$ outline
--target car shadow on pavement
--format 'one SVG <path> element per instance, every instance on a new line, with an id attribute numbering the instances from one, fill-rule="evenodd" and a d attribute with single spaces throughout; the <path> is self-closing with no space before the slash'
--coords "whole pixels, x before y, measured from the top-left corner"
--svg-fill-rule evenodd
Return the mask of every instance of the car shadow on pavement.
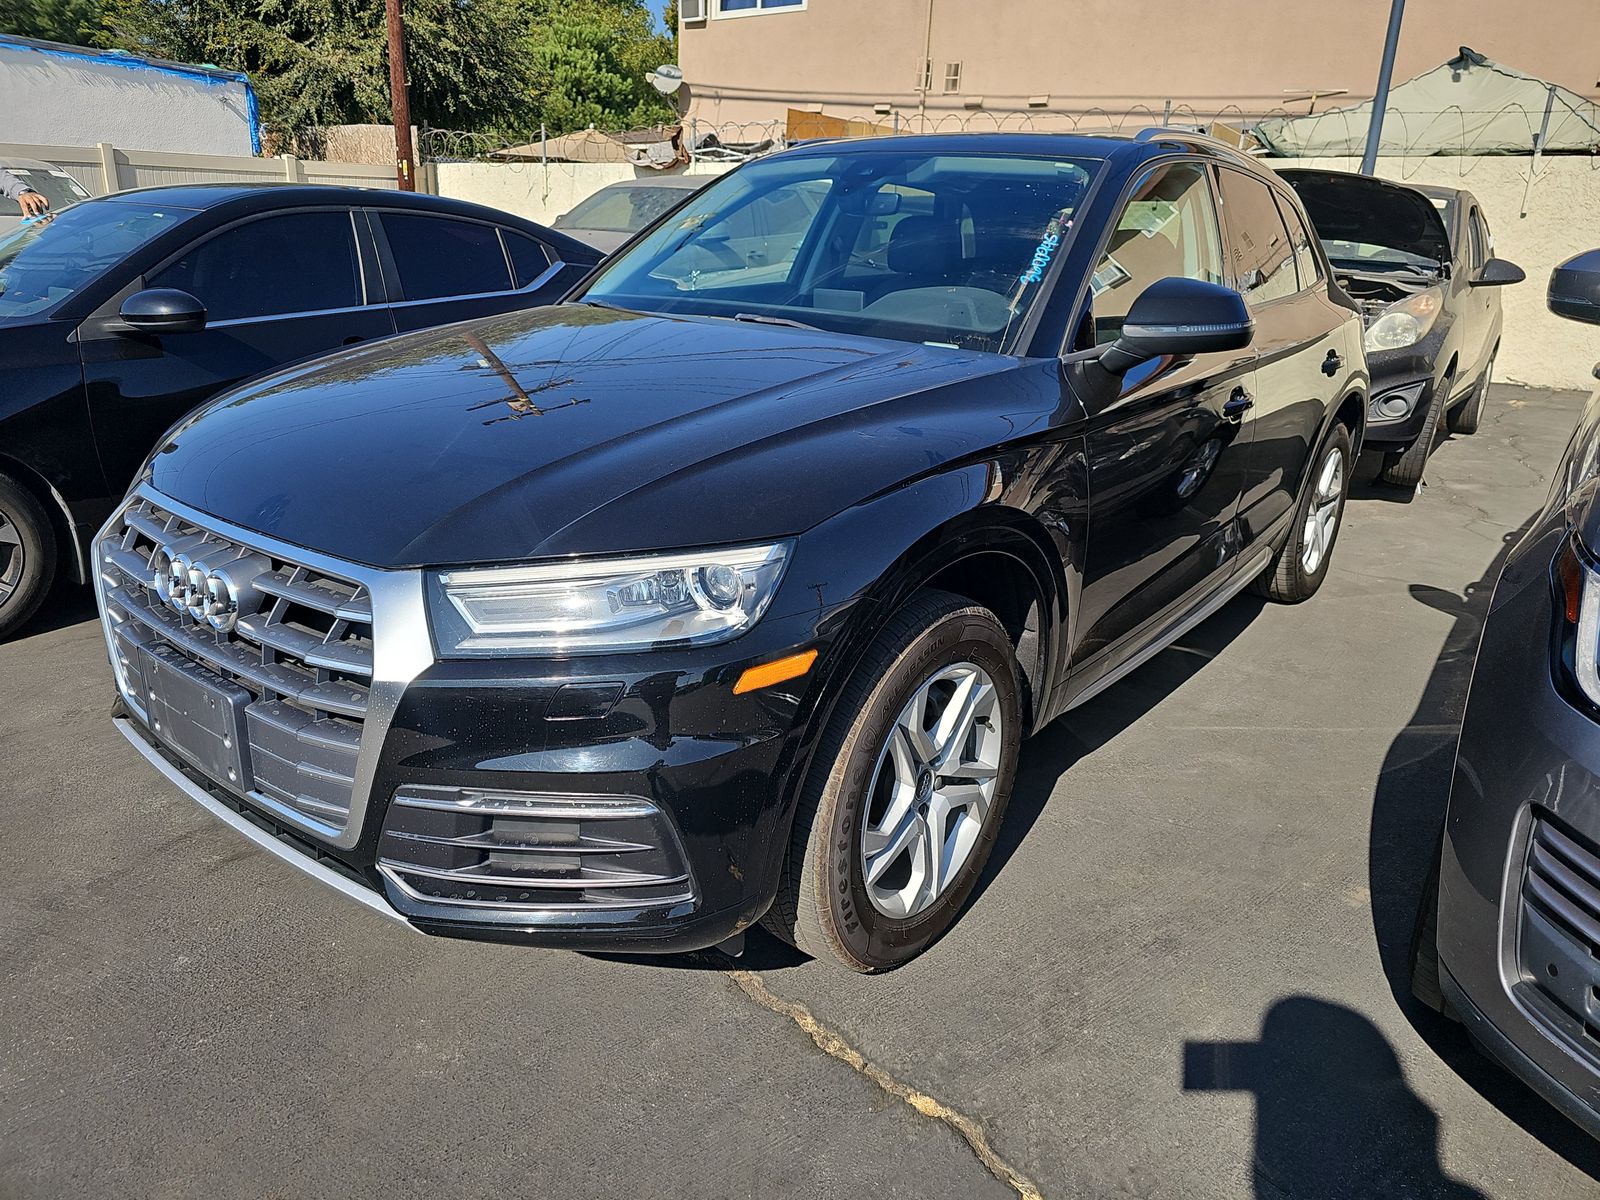
<path id="1" fill-rule="evenodd" d="M 6 639 L 6 644 L 62 629 L 97 617 L 96 603 L 91 589 L 62 577 L 55 582 L 40 608 L 33 616 Z"/>
<path id="2" fill-rule="evenodd" d="M 1367 1018 L 1347 1007 L 1311 996 L 1291 996 L 1276 1002 L 1267 1012 L 1259 1039 L 1252 1042 L 1185 1042 L 1182 1085 L 1186 1092 L 1241 1092 L 1255 1096 L 1254 1189 L 1258 1198 L 1316 1200 L 1321 1198 L 1425 1196 L 1451 1200 L 1480 1200 L 1484 1193 L 1445 1174 L 1439 1158 L 1439 1117 L 1407 1084 L 1397 1054 L 1379 1029 Z"/>
<path id="3" fill-rule="evenodd" d="M 1462 1028 L 1419 1003 L 1411 994 L 1409 951 L 1419 900 L 1441 837 L 1453 773 L 1457 740 L 1486 611 L 1507 555 L 1534 521 L 1532 516 L 1507 535 L 1487 570 L 1460 595 L 1427 585 L 1411 585 L 1411 598 L 1455 618 L 1410 722 L 1396 735 L 1388 751 L 1375 789 L 1369 835 L 1369 885 L 1374 933 L 1385 975 L 1397 1004 L 1426 1044 L 1461 1078 L 1522 1129 L 1580 1169 L 1600 1179 L 1600 1146 L 1513 1076 L 1478 1052 Z"/>
<path id="4" fill-rule="evenodd" d="M 1249 594 L 1235 599 L 1141 667 L 1084 705 L 1056 719 L 1024 744 L 1015 782 L 992 855 L 968 902 L 969 912 L 1006 866 L 1044 810 L 1061 777 L 1079 761 L 1125 731 L 1220 655 L 1261 614 L 1267 603 Z"/>

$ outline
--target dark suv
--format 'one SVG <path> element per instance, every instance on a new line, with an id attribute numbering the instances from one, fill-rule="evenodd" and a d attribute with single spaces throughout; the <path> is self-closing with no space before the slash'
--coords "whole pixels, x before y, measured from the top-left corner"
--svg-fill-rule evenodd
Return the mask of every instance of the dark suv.
<path id="1" fill-rule="evenodd" d="M 547 303 L 563 295 L 601 256 L 584 244 L 513 215 L 444 198 L 330 186 L 211 184 L 140 189 L 57 208 L 50 217 L 0 229 L 0 638 L 21 625 L 42 602 L 57 571 L 87 583 L 90 571 L 86 548 L 160 435 L 199 403 L 259 373 L 346 346 L 432 325 Z"/>
<path id="2" fill-rule="evenodd" d="M 1128 673 L 1246 586 L 1291 603 L 1312 596 L 1327 573 L 1367 403 L 1360 316 L 1328 293 L 1328 268 L 1292 190 L 1244 156 L 1201 138 L 1155 130 L 1138 138 L 1015 135 L 907 137 L 810 145 L 745 165 L 672 211 L 559 305 L 435 330 L 282 372 L 211 403 L 164 441 L 99 539 L 100 600 L 129 740 L 177 786 L 260 845 L 377 910 L 428 932 L 606 950 L 676 950 L 725 943 L 759 920 L 807 951 L 868 971 L 903 963 L 950 925 L 972 890 L 1000 827 L 1023 738 Z"/>

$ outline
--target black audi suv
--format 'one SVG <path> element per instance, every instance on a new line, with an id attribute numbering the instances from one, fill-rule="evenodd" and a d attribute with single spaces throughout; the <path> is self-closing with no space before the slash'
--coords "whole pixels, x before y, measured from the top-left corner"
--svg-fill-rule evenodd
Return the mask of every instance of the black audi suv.
<path id="1" fill-rule="evenodd" d="M 257 374 L 346 346 L 454 320 L 547 303 L 562 296 L 601 256 L 591 247 L 510 214 L 459 201 L 347 187 L 225 184 L 148 188 L 76 203 L 64 185 L 54 190 L 53 215 L 0 230 L 0 638 L 19 627 L 43 600 L 58 571 L 83 584 L 92 574 L 88 544 L 161 434 L 201 402 Z"/>
<path id="2" fill-rule="evenodd" d="M 864 971 L 893 967 L 921 951 L 957 917 L 995 843 L 1024 738 L 1125 675 L 1247 586 L 1289 603 L 1311 597 L 1327 574 L 1368 403 L 1359 314 L 1328 289 L 1329 267 L 1290 188 L 1246 157 L 1201 137 L 1154 130 L 1137 138 L 1015 135 L 906 137 L 812 144 L 748 164 L 686 200 L 557 305 L 415 334 L 275 374 L 214 401 L 170 434 L 100 535 L 96 559 L 105 634 L 120 693 L 119 729 L 176 787 L 271 852 L 381 913 L 427 932 L 605 950 L 677 950 L 731 943 L 757 920 L 804 950 Z"/>
<path id="3" fill-rule="evenodd" d="M 1413 990 L 1421 1000 L 1461 1021 L 1479 1045 L 1593 1135 L 1600 1136 L 1600 394 L 1594 392 L 1556 471 L 1548 502 L 1508 554 L 1490 600 L 1467 702 L 1438 862 L 1423 894 L 1412 948 Z M 1549 305 L 1556 314 L 1600 326 L 1600 251 L 1591 251 L 1556 269 L 1549 285 Z"/>
<path id="4" fill-rule="evenodd" d="M 1345 172 L 1293 168 L 1280 171 L 1299 195 L 1332 263 L 1337 285 L 1361 307 L 1365 324 L 1365 346 L 1371 382 L 1367 431 L 1367 448 L 1383 454 L 1382 479 L 1396 486 L 1413 487 L 1420 482 L 1441 425 L 1464 436 L 1477 431 L 1484 409 L 1503 329 L 1499 287 L 1524 280 L 1522 269 L 1493 255 L 1492 239 L 1482 207 L 1470 191 L 1426 185 L 1406 185 Z"/>

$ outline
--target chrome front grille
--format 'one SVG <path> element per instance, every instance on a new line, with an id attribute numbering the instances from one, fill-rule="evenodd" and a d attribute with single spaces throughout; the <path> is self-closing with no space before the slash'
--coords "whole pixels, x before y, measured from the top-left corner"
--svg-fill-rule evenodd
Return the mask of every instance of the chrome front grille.
<path id="1" fill-rule="evenodd" d="M 97 550 L 100 597 L 120 689 L 127 701 L 160 737 L 159 719 L 170 707 L 150 673 L 168 671 L 153 659 L 187 670 L 172 654 L 207 668 L 242 705 L 247 746 L 225 761 L 244 773 L 243 779 L 215 778 L 219 783 L 322 834 L 338 836 L 350 820 L 363 732 L 368 718 L 374 672 L 373 605 L 365 585 L 300 563 L 138 497 L 103 531 Z M 176 747 L 214 777 L 221 772 L 182 745 Z"/>

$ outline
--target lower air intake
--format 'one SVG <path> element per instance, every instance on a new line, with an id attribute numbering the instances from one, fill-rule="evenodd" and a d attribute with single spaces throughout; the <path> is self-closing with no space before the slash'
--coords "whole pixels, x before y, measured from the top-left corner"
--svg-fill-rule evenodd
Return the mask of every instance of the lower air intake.
<path id="1" fill-rule="evenodd" d="M 672 823 L 650 801 L 628 797 L 571 796 L 434 787 L 410 786 L 396 792 L 386 818 L 379 847 L 379 869 L 390 884 L 395 907 L 414 913 L 422 905 L 508 910 L 571 911 L 667 906 L 692 900 L 695 892 L 684 855 Z"/>

